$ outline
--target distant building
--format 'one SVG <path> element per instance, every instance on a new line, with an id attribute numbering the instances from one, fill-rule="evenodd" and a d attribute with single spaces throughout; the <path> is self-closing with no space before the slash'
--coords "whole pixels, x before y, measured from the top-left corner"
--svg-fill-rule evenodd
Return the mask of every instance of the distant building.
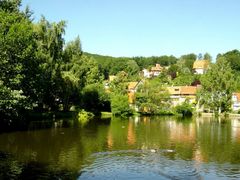
<path id="1" fill-rule="evenodd" d="M 150 71 L 146 69 L 143 69 L 143 75 L 145 78 L 149 78 L 159 76 L 163 69 L 163 67 L 159 64 L 154 65 L 156 66 L 151 67 L 151 70 Z"/>
<path id="2" fill-rule="evenodd" d="M 232 107 L 233 111 L 237 111 L 240 110 L 240 93 L 233 93 L 232 98 Z"/>
<path id="3" fill-rule="evenodd" d="M 162 68 L 160 64 L 156 64 L 156 66 L 151 68 L 151 72 L 153 76 L 159 76 L 163 69 L 163 66 Z"/>
<path id="4" fill-rule="evenodd" d="M 177 105 L 181 104 L 187 100 L 191 103 L 196 103 L 196 97 L 197 89 L 200 87 L 194 86 L 174 86 L 172 87 L 167 87 L 167 89 L 170 95 L 170 98 L 172 102 L 172 106 L 177 106 Z"/>
<path id="5" fill-rule="evenodd" d="M 135 100 L 136 100 L 135 94 L 139 85 L 141 82 L 142 81 L 137 81 L 139 82 L 129 82 L 128 85 L 128 98 L 129 104 L 135 104 Z"/>
<path id="6" fill-rule="evenodd" d="M 207 60 L 196 60 L 193 65 L 193 69 L 195 72 L 195 74 L 204 74 L 207 70 L 209 66 L 209 61 Z"/>
<path id="7" fill-rule="evenodd" d="M 151 76 L 151 72 L 150 74 L 149 70 L 145 69 L 143 69 L 143 76 L 146 78 L 150 78 Z"/>

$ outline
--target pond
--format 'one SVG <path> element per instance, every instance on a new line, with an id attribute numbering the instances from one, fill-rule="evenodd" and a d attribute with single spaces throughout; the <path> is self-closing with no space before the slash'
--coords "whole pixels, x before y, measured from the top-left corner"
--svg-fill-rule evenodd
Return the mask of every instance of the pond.
<path id="1" fill-rule="evenodd" d="M 39 124 L 32 124 L 30 130 L 26 131 L 7 133 L 0 134 L 0 179 L 98 179 L 204 179 L 240 179 L 240 120 L 236 119 L 230 120 L 215 120 L 211 118 L 197 118 L 181 120 L 173 117 L 137 117 L 135 118 L 124 119 L 112 118 L 114 119 L 97 120 L 97 122 L 90 122 L 83 126 L 73 123 L 68 123 L 64 124 L 61 120 L 52 124 L 52 128 L 48 123 L 47 128 L 37 129 L 38 126 L 45 127 L 43 122 Z"/>

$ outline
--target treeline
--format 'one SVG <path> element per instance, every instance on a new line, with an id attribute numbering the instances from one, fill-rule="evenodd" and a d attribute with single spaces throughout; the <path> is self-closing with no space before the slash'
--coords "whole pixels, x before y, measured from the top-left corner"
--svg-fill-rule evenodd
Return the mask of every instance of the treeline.
<path id="1" fill-rule="evenodd" d="M 156 64 L 160 64 L 162 66 L 169 66 L 176 63 L 178 59 L 179 58 L 177 58 L 173 56 L 162 56 L 142 57 L 118 57 L 104 56 L 96 54 L 92 54 L 85 52 L 84 53 L 85 55 L 89 57 L 93 57 L 99 65 L 104 73 L 106 79 L 110 75 L 115 75 L 119 72 L 122 71 L 126 72 L 131 76 L 138 75 L 139 71 L 145 68 L 147 69 Z"/>

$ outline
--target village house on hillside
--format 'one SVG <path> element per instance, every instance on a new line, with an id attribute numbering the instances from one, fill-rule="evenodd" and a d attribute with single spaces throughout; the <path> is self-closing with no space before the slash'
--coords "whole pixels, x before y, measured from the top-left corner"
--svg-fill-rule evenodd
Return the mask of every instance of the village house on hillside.
<path id="1" fill-rule="evenodd" d="M 209 61 L 207 60 L 196 60 L 193 65 L 193 69 L 195 74 L 204 74 L 208 68 L 209 66 Z"/>
<path id="2" fill-rule="evenodd" d="M 163 69 L 163 67 L 159 64 L 154 65 L 156 66 L 151 67 L 151 72 L 153 75 L 154 76 L 159 76 Z"/>
<path id="3" fill-rule="evenodd" d="M 237 111 L 240 110 L 240 93 L 233 93 L 232 98 L 232 109 L 233 111 Z"/>
<path id="4" fill-rule="evenodd" d="M 137 91 L 138 86 L 143 82 L 141 81 L 137 81 L 139 82 L 129 82 L 128 85 L 128 100 L 130 105 L 131 105 L 135 104 L 136 99 L 135 94 Z"/>
<path id="5" fill-rule="evenodd" d="M 151 67 L 151 70 L 150 71 L 146 69 L 143 69 L 143 75 L 145 78 L 149 78 L 159 76 L 163 69 L 163 67 L 159 64 L 154 65 L 156 66 Z"/>
<path id="6" fill-rule="evenodd" d="M 150 71 L 146 69 L 143 69 L 143 77 L 148 78 L 155 77 L 159 76 L 163 69 L 163 67 L 159 64 L 154 65 L 156 66 L 151 67 L 151 70 Z"/>
<path id="7" fill-rule="evenodd" d="M 167 87 L 168 91 L 170 95 L 171 103 L 172 101 L 172 106 L 176 106 L 180 104 L 181 104 L 187 100 L 189 100 L 190 103 L 196 103 L 196 97 L 197 89 L 201 88 L 197 86 L 174 86 L 172 87 Z"/>

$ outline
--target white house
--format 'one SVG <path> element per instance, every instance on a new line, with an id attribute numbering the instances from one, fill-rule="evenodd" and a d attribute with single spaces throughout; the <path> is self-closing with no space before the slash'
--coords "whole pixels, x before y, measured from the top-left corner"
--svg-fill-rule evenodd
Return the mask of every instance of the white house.
<path id="1" fill-rule="evenodd" d="M 150 71 L 146 69 L 143 69 L 143 76 L 146 78 L 150 78 L 155 76 L 155 77 L 160 75 L 161 71 L 162 73 L 163 67 L 159 64 L 154 65 L 156 66 L 151 67 L 151 70 Z"/>
<path id="2" fill-rule="evenodd" d="M 143 69 L 143 76 L 146 78 L 150 78 L 151 77 L 151 73 L 146 69 Z"/>
<path id="3" fill-rule="evenodd" d="M 237 111 L 240 110 L 240 93 L 233 93 L 232 98 L 232 103 L 233 101 L 232 106 L 233 111 Z"/>

